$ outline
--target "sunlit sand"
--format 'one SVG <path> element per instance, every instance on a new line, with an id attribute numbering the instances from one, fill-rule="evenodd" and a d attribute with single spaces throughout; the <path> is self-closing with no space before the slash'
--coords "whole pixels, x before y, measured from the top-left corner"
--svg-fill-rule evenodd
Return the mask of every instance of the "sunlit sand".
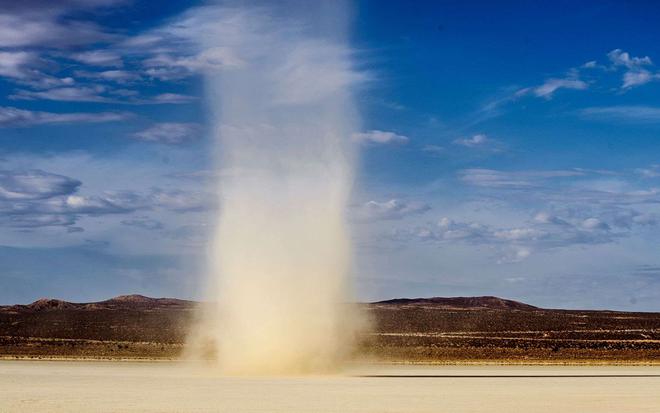
<path id="1" fill-rule="evenodd" d="M 120 362 L 18 361 L 0 361 L 0 412 L 341 412 L 566 412 L 593 413 L 658 412 L 660 405 L 660 367 L 565 367 L 483 366 L 458 367 L 452 366 L 355 366 L 340 374 L 323 376 L 287 377 L 226 377 L 206 370 L 200 371 L 178 363 Z"/>

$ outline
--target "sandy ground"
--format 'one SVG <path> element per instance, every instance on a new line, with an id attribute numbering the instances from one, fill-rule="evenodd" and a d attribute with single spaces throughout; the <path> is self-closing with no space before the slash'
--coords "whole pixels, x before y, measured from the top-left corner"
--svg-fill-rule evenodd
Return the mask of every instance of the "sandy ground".
<path id="1" fill-rule="evenodd" d="M 526 412 L 635 413 L 660 411 L 660 367 L 550 367 L 496 366 L 354 366 L 342 374 L 322 376 L 294 377 L 224 377 L 209 371 L 201 371 L 180 363 L 36 361 L 0 361 L 0 412 L 328 412 Z"/>

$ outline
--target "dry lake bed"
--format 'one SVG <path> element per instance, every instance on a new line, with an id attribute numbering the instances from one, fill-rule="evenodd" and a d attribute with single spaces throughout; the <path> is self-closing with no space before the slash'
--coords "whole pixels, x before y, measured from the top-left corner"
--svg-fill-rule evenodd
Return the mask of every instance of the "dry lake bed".
<path id="1" fill-rule="evenodd" d="M 354 366 L 341 374 L 321 376 L 289 377 L 225 377 L 206 370 L 200 371 L 182 363 L 148 362 L 34 361 L 13 361 L 0 361 L 0 412 L 304 412 L 524 412 L 635 413 L 660 411 L 660 367 L 608 367 L 442 366 L 413 366 L 379 365 Z"/>

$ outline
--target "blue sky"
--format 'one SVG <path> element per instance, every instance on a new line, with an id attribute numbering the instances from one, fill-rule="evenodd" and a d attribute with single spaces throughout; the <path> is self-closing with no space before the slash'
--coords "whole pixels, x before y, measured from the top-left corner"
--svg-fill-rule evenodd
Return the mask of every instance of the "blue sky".
<path id="1" fill-rule="evenodd" d="M 555 2 L 544 6 L 527 2 L 430 2 L 360 1 L 350 4 L 354 16 L 351 43 L 356 71 L 369 80 L 354 91 L 363 126 L 354 135 L 362 150 L 349 212 L 355 250 L 354 271 L 359 297 L 365 300 L 403 296 L 498 295 L 548 307 L 660 310 L 660 233 L 660 62 L 660 7 L 650 2 Z M 218 210 L 211 186 L 219 174 L 212 162 L 212 143 L 204 91 L 204 74 L 235 65 L 237 58 L 230 53 L 192 45 L 187 35 L 205 3 L 193 1 L 169 2 L 158 10 L 139 0 L 48 1 L 3 2 L 0 18 L 0 303 L 28 302 L 46 295 L 85 302 L 125 293 L 198 298 L 209 229 Z"/>

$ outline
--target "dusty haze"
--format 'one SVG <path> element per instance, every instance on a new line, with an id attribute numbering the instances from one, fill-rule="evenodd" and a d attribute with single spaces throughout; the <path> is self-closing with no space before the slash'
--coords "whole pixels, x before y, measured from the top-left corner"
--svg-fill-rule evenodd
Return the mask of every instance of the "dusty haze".
<path id="1" fill-rule="evenodd" d="M 322 5 L 286 2 L 279 6 L 239 6 L 228 4 L 206 9 L 206 19 L 215 18 L 212 32 L 202 32 L 200 40 L 213 50 L 214 58 L 226 62 L 224 70 L 207 74 L 207 87 L 218 146 L 220 214 L 209 256 L 209 281 L 210 299 L 219 304 L 205 315 L 192 338 L 192 348 L 210 348 L 223 371 L 239 373 L 268 373 L 318 371 L 334 367 L 349 351 L 357 317 L 346 304 L 351 301 L 349 271 L 351 253 L 345 211 L 353 176 L 354 148 L 349 137 L 358 127 L 350 89 L 363 80 L 363 76 L 352 67 L 350 50 L 346 44 L 347 12 L 342 2 Z"/>

